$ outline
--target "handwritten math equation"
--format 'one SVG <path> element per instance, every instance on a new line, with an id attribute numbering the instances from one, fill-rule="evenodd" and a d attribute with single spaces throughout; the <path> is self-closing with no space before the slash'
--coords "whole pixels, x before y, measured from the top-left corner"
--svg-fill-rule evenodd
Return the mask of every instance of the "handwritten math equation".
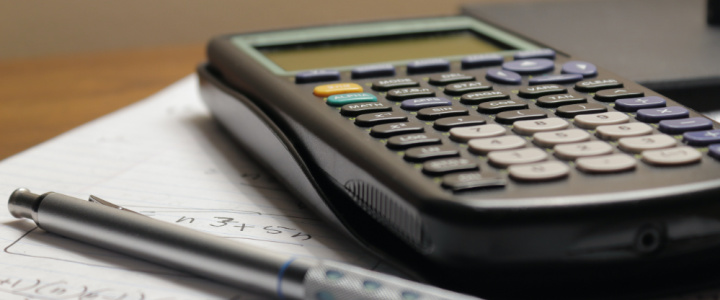
<path id="1" fill-rule="evenodd" d="M 220 216 L 214 216 L 209 219 L 183 215 L 176 219 L 174 222 L 180 224 L 191 224 L 197 226 L 205 226 L 215 228 L 223 228 L 231 232 L 239 232 L 268 235 L 275 235 L 287 237 L 299 241 L 304 241 L 312 239 L 312 235 L 308 233 L 297 230 L 299 229 L 277 225 L 262 225 L 243 222 L 243 218 Z"/>

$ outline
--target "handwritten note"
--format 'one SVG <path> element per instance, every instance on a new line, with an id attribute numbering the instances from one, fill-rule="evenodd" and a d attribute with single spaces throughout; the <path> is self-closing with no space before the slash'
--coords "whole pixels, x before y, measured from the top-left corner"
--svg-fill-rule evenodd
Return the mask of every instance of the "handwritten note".
<path id="1" fill-rule="evenodd" d="M 92 194 L 158 219 L 283 253 L 337 260 L 371 268 L 379 263 L 320 220 L 259 167 L 220 131 L 199 99 L 195 76 L 190 76 L 154 96 L 73 130 L 0 163 L 0 197 L 6 198 L 19 186 L 39 193 L 55 191 L 85 199 Z M 0 209 L 0 245 L 4 251 L 0 255 L 0 299 L 254 299 L 253 295 L 100 248 L 77 242 L 37 229 L 32 222 L 13 219 L 5 209 Z"/>

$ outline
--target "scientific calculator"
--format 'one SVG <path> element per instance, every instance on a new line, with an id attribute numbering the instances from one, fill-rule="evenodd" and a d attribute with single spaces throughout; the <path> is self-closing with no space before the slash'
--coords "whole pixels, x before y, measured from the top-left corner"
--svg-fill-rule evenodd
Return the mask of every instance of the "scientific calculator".
<path id="1" fill-rule="evenodd" d="M 720 241 L 720 125 L 689 108 L 581 58 L 469 17 L 458 16 L 342 25 L 221 36 L 213 39 L 208 46 L 208 62 L 199 67 L 202 97 L 216 118 L 243 147 L 318 213 L 370 249 L 387 256 L 433 282 L 473 293 L 479 279 L 524 282 L 572 282 L 591 278 L 609 281 L 648 276 L 712 261 Z"/>

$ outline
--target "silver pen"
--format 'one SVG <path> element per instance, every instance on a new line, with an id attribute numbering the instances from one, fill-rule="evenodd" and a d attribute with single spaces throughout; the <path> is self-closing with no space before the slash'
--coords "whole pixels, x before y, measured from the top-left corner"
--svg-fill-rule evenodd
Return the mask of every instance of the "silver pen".
<path id="1" fill-rule="evenodd" d="M 453 292 L 384 274 L 337 262 L 299 258 L 275 253 L 151 218 L 110 203 L 94 196 L 88 201 L 53 192 L 37 195 L 23 188 L 14 191 L 9 198 L 8 207 L 14 217 L 31 219 L 41 228 L 50 232 L 200 276 L 244 290 L 271 296 L 281 299 L 312 299 L 317 300 L 344 299 L 452 299 L 457 300 L 478 298 Z"/>

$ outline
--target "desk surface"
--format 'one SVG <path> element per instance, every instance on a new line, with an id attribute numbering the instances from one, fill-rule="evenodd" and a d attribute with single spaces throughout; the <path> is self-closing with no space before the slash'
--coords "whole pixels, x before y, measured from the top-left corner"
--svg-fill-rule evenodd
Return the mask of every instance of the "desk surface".
<path id="1" fill-rule="evenodd" d="M 79 54 L 51 57 L 0 61 L 0 136 L 0 159 L 6 158 L 82 124 L 149 96 L 194 71 L 194 66 L 202 61 L 204 56 L 204 44 L 86 54 Z"/>

